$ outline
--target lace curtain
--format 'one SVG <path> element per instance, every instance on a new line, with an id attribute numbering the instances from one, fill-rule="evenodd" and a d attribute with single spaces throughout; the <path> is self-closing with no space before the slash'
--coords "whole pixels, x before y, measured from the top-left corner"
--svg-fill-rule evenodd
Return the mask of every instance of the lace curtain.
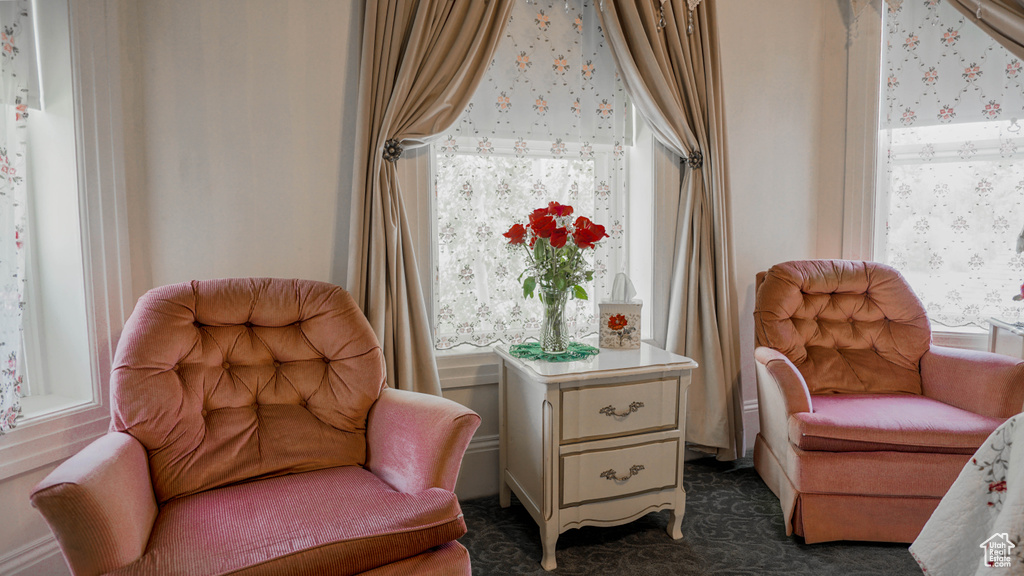
<path id="1" fill-rule="evenodd" d="M 1024 256 L 1015 252 L 1017 233 L 1024 219 L 1024 64 L 942 0 L 909 0 L 887 3 L 883 51 L 884 99 L 881 117 L 881 147 L 885 169 L 880 178 L 880 191 L 888 198 L 885 234 L 886 251 L 880 259 L 901 270 L 925 305 L 931 321 L 948 326 L 982 325 L 992 315 L 1011 321 L 1021 320 L 1021 306 L 1011 300 L 1024 280 Z"/>
<path id="2" fill-rule="evenodd" d="M 27 220 L 26 203 L 25 161 L 28 106 L 34 68 L 32 25 L 28 0 L 0 2 L 0 97 L 3 105 L 0 111 L 0 434 L 10 431 L 21 411 L 20 398 L 23 379 L 23 337 L 22 320 L 25 304 L 26 224 Z"/>
<path id="3" fill-rule="evenodd" d="M 484 346 L 499 341 L 515 344 L 538 334 L 542 313 L 538 299 L 524 299 L 518 277 L 525 268 L 523 251 L 511 249 L 502 235 L 514 222 L 524 222 L 530 212 L 553 201 L 574 206 L 576 215 L 583 215 L 606 227 L 610 235 L 590 257 L 595 269 L 595 280 L 586 287 L 590 300 L 571 300 L 567 306 L 568 328 L 576 338 L 596 332 L 596 302 L 610 294 L 610 279 L 622 268 L 625 179 L 625 153 L 627 142 L 626 98 L 616 74 L 612 57 L 599 27 L 593 0 L 517 2 L 486 78 L 449 135 L 434 147 L 435 175 L 435 224 L 433 312 L 436 349 L 446 349 L 462 344 Z"/>

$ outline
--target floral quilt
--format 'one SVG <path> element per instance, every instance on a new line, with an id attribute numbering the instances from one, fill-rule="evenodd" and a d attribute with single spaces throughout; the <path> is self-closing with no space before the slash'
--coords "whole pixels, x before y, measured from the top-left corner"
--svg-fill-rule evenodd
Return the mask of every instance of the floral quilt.
<path id="1" fill-rule="evenodd" d="M 1024 464 L 1024 414 L 1018 414 L 996 429 L 966 465 L 910 548 L 911 552 L 927 576 L 1004 576 L 1024 574 Z"/>

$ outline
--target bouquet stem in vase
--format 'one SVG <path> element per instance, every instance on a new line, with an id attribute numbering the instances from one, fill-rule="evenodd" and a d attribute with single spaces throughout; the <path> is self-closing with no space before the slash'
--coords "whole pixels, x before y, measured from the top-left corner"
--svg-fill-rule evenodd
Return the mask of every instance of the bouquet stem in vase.
<path id="1" fill-rule="evenodd" d="M 544 314 L 541 332 L 541 346 L 543 351 L 548 354 L 561 354 L 566 351 L 569 340 L 566 326 L 565 309 L 568 297 L 569 290 L 541 289 L 540 295 L 544 308 Z"/>

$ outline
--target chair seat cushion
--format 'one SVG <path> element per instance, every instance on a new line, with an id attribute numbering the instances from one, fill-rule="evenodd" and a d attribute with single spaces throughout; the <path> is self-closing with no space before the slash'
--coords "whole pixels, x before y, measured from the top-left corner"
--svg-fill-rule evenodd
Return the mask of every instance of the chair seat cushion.
<path id="1" fill-rule="evenodd" d="M 842 452 L 875 451 L 925 452 L 953 454 L 973 454 L 1003 420 L 975 414 L 923 396 L 896 394 L 838 394 L 812 396 L 813 412 L 795 413 L 789 419 L 789 440 L 802 450 Z"/>
<path id="2" fill-rule="evenodd" d="M 172 500 L 161 507 L 145 553 L 140 559 L 110 574 L 122 575 L 201 575 L 324 574 L 341 575 L 354 574 L 407 558 L 456 539 L 467 531 L 455 494 L 436 487 L 415 494 L 400 493 L 362 467 L 346 466 L 288 475 L 229 486 Z"/>

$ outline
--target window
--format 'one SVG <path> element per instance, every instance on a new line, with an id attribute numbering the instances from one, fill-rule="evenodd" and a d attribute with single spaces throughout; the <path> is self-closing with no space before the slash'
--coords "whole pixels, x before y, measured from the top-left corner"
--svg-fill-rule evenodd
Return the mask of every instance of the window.
<path id="1" fill-rule="evenodd" d="M 569 303 L 569 327 L 576 337 L 596 332 L 596 302 L 609 294 L 613 275 L 625 268 L 625 235 L 626 153 L 631 137 L 625 93 L 617 79 L 614 62 L 601 34 L 593 1 L 564 3 L 560 1 L 516 2 L 504 37 L 490 68 L 463 115 L 446 138 L 432 146 L 434 236 L 432 250 L 434 284 L 432 294 L 435 348 L 446 349 L 461 345 L 484 346 L 500 341 L 514 343 L 536 335 L 540 325 L 541 307 L 524 298 L 517 278 L 524 268 L 523 255 L 507 247 L 507 240 L 501 236 L 514 222 L 523 222 L 530 212 L 553 201 L 574 206 L 577 213 L 605 226 L 610 234 L 593 255 L 595 281 L 585 288 L 590 298 Z"/>
<path id="2" fill-rule="evenodd" d="M 1021 306 L 1011 300 L 1024 280 L 1024 255 L 1016 253 L 1016 237 L 1024 222 L 1024 72 L 1020 61 L 945 2 L 890 2 L 883 26 L 878 192 L 879 242 L 875 249 L 875 258 L 900 269 L 926 307 L 931 322 L 950 327 L 982 324 L 993 315 L 1011 321 L 1022 320 Z"/>
<path id="3" fill-rule="evenodd" d="M 27 124 L 28 139 L 26 176 L 29 202 L 25 320 L 27 397 L 23 399 L 24 416 L 28 418 L 90 402 L 93 398 L 85 291 L 78 173 L 75 143 L 75 119 L 70 38 L 68 31 L 68 11 L 63 2 L 44 2 L 37 5 L 38 50 L 43 91 L 43 104 L 31 112 Z"/>
<path id="4" fill-rule="evenodd" d="M 73 222 L 72 226 L 53 238 L 40 232 L 37 219 L 28 222 L 33 254 L 28 261 L 44 262 L 62 276 L 48 276 L 40 269 L 30 269 L 30 277 L 39 281 L 28 289 L 26 314 L 31 315 L 33 303 L 44 307 L 36 313 L 49 318 L 48 335 L 37 338 L 46 353 L 34 355 L 51 373 L 36 379 L 32 364 L 32 350 L 27 351 L 31 396 L 22 399 L 22 414 L 15 429 L 0 437 L 0 479 L 11 477 L 72 455 L 106 432 L 109 424 L 108 386 L 112 355 L 122 326 L 132 305 L 128 256 L 124 176 L 122 160 L 124 135 L 121 119 L 121 48 L 120 21 L 105 5 L 79 0 L 34 3 L 39 34 L 39 59 L 42 64 L 43 113 L 29 113 L 27 172 L 32 183 L 28 193 L 32 211 L 62 215 L 52 223 Z M 74 397 L 61 401 L 65 373 L 74 377 Z M 62 190 L 64 196 L 35 197 L 43 189 Z M 46 309 L 45 298 L 55 299 L 66 307 Z M 51 154 L 44 163 L 35 146 Z M 49 238 L 49 252 L 44 254 L 44 236 Z M 65 88 L 51 80 L 62 76 Z M 63 315 L 74 304 L 75 316 Z M 33 336 L 26 337 L 26 346 L 31 348 Z M 71 285 L 61 280 L 73 277 Z M 61 59 L 65 64 L 51 66 Z M 47 146 L 60 142 L 56 149 Z M 30 325 L 39 325 L 37 317 Z M 53 261 L 46 254 L 58 256 Z"/>

